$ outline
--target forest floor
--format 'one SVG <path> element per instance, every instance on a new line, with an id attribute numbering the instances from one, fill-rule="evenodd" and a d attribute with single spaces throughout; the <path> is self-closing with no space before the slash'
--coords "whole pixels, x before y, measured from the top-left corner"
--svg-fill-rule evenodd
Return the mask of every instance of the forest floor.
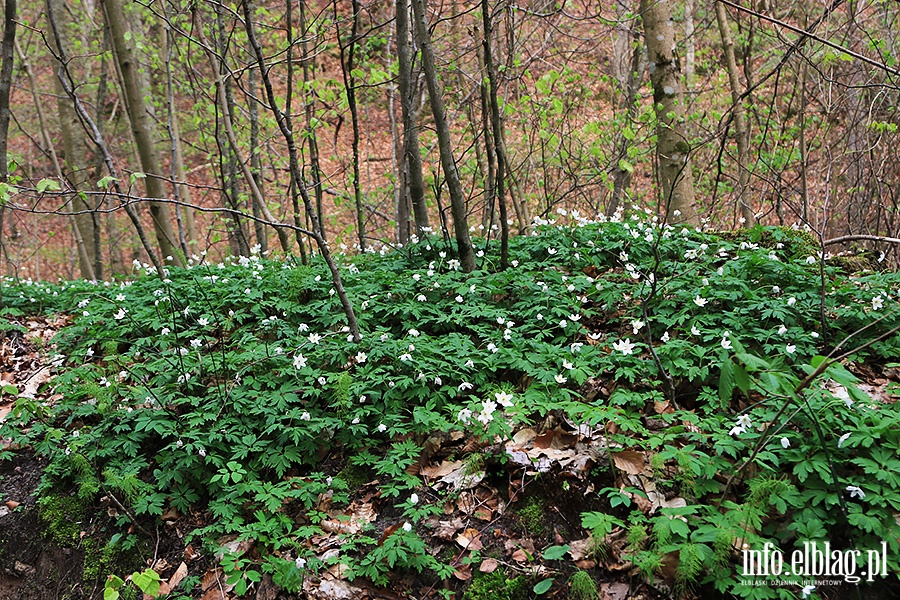
<path id="1" fill-rule="evenodd" d="M 688 233 L 669 236 L 649 223 L 634 223 L 551 228 L 512 244 L 510 269 L 501 272 L 488 258 L 475 274 L 460 273 L 438 239 L 401 253 L 343 259 L 342 269 L 365 335 L 361 344 L 345 339 L 344 319 L 320 263 L 307 267 L 256 258 L 174 271 L 164 283 L 150 274 L 118 287 L 71 281 L 55 285 L 4 282 L 0 355 L 0 438 L 0 599 L 141 597 L 138 588 L 174 598 L 291 598 L 633 599 L 730 597 L 894 598 L 900 591 L 896 577 L 900 544 L 900 382 L 896 302 L 900 275 L 813 261 L 815 249 L 800 233 L 760 228 L 738 236 Z M 739 575 L 743 551 L 770 542 L 787 551 L 809 539 L 843 550 L 887 547 L 886 576 L 856 584 L 839 572 L 807 590 L 811 576 L 782 585 L 765 576 L 747 584 Z M 791 396 L 809 411 L 782 408 Z"/>

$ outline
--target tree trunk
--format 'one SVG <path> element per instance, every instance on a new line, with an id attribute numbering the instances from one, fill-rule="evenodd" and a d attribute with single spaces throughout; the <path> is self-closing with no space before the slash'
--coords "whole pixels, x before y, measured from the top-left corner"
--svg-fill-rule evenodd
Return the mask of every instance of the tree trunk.
<path id="1" fill-rule="evenodd" d="M 356 78 L 354 72 L 356 68 L 356 61 L 357 39 L 359 28 L 360 6 L 358 0 L 351 0 L 352 22 L 349 39 L 346 45 L 341 41 L 340 29 L 339 25 L 340 21 L 337 11 L 337 0 L 333 2 L 335 22 L 337 29 L 336 34 L 340 54 L 343 80 L 349 109 L 351 117 L 352 135 L 351 149 L 352 153 L 352 185 L 356 212 L 358 243 L 360 252 L 365 252 L 366 248 L 365 233 L 365 225 L 366 221 L 363 204 L 361 183 L 359 146 L 360 142 L 359 120 L 356 93 Z"/>
<path id="2" fill-rule="evenodd" d="M 72 102 L 75 110 L 80 119 L 82 124 L 91 137 L 91 141 L 102 156 L 107 171 L 112 179 L 112 185 L 115 195 L 120 201 L 122 207 L 131 221 L 142 246 L 156 269 L 156 273 L 161 279 L 166 277 L 164 265 L 153 249 L 145 233 L 137 213 L 129 203 L 125 202 L 125 197 L 120 184 L 119 175 L 111 155 L 103 139 L 101 132 L 90 116 L 76 93 L 74 84 L 71 78 L 71 74 L 68 70 L 69 59 L 61 38 L 60 28 L 56 19 L 56 2 L 47 2 L 47 14 L 56 50 L 55 56 L 58 67 L 56 73 L 65 94 Z"/>
<path id="3" fill-rule="evenodd" d="M 670 0 L 641 0 L 641 11 L 645 35 L 645 44 L 648 51 L 655 109 L 657 117 L 657 145 L 658 165 L 661 199 L 667 222 L 674 224 L 699 225 L 690 161 L 691 148 L 683 122 L 684 106 L 680 66 L 674 54 L 675 40 Z"/>
<path id="4" fill-rule="evenodd" d="M 63 146 L 65 168 L 62 172 L 71 189 L 75 192 L 72 205 L 75 212 L 82 212 L 74 218 L 73 229 L 77 245 L 79 237 L 86 249 L 83 255 L 79 250 L 79 264 L 82 277 L 93 279 L 102 277 L 102 261 L 92 241 L 99 233 L 98 224 L 91 214 L 83 213 L 90 209 L 83 196 L 78 193 L 89 187 L 88 177 L 87 160 L 82 132 L 83 128 L 71 103 L 63 91 L 62 83 L 58 78 L 54 78 L 61 135 Z M 68 20 L 62 0 L 47 0 L 53 4 L 54 15 L 58 15 L 62 48 L 57 48 L 51 37 L 51 45 L 55 55 L 67 50 L 68 40 L 62 37 L 68 30 L 67 24 Z M 60 65 L 54 59 L 54 69 L 58 70 Z"/>
<path id="5" fill-rule="evenodd" d="M 621 110 L 624 111 L 624 119 L 623 130 L 634 131 L 630 129 L 635 116 L 637 93 L 644 68 L 643 59 L 643 49 L 639 42 L 639 35 L 635 29 L 629 28 L 633 35 L 633 39 L 630 45 L 631 53 L 627 75 L 621 88 L 622 98 Z M 612 216 L 618 210 L 631 184 L 631 177 L 633 168 L 628 162 L 628 152 L 632 144 L 633 135 L 629 136 L 620 131 L 615 163 L 612 168 L 613 188 L 610 200 L 606 207 L 606 216 Z"/>
<path id="6" fill-rule="evenodd" d="M 429 227 L 429 220 L 425 198 L 425 190 L 418 136 L 417 113 L 413 105 L 414 95 L 412 55 L 410 46 L 409 11 L 408 0 L 396 0 L 397 47 L 399 72 L 398 80 L 401 103 L 401 116 L 403 127 L 403 156 L 410 200 L 413 209 L 417 234 L 420 238 Z"/>
<path id="7" fill-rule="evenodd" d="M 489 0 L 482 0 L 482 8 L 484 35 L 483 44 L 485 68 L 488 80 L 490 107 L 490 116 L 493 138 L 496 142 L 502 138 L 502 123 L 499 107 L 497 78 L 494 67 L 491 41 L 492 29 Z M 496 167 L 495 192 L 499 203 L 501 227 L 501 259 L 500 266 L 501 270 L 507 269 L 508 263 L 508 250 L 509 226 L 505 193 L 505 183 L 506 167 L 504 154 L 498 151 L 496 155 Z"/>
<path id="8" fill-rule="evenodd" d="M 305 184 L 299 162 L 296 142 L 292 128 L 291 115 L 281 110 L 278 104 L 263 53 L 254 29 L 249 0 L 243 0 L 242 5 L 245 29 L 259 69 L 269 106 L 287 146 L 292 186 L 296 185 L 299 194 L 302 199 L 307 215 L 312 224 L 312 230 L 307 232 L 316 242 L 323 259 L 328 267 L 332 277 L 332 282 L 345 314 L 352 339 L 357 342 L 362 339 L 354 310 L 342 282 L 339 270 L 326 241 L 321 233 L 322 229 Z M 289 70 L 293 66 L 288 64 Z"/>
<path id="9" fill-rule="evenodd" d="M 732 99 L 733 121 L 738 154 L 738 185 L 736 202 L 742 216 L 741 223 L 746 227 L 750 227 L 754 219 L 754 213 L 750 203 L 749 172 L 748 168 L 749 152 L 749 134 L 745 122 L 738 68 L 735 57 L 734 44 L 731 34 L 724 5 L 717 1 L 715 5 L 716 15 L 724 52 L 724 61 L 728 73 Z"/>
<path id="10" fill-rule="evenodd" d="M 42 104 L 38 92 L 37 82 L 27 58 L 16 40 L 14 44 L 27 77 L 28 77 L 31 94 L 37 113 L 43 148 L 50 157 L 57 175 L 61 182 L 65 181 L 74 193 L 73 205 L 76 211 L 81 210 L 79 205 L 85 203 L 80 194 L 81 190 L 74 188 L 64 175 L 62 166 L 57 155 L 47 126 Z M 81 278 L 92 280 L 98 279 L 94 268 L 94 263 L 77 221 L 78 216 L 91 218 L 90 214 L 69 217 L 75 240 Z"/>
<path id="11" fill-rule="evenodd" d="M 232 210 L 225 222 L 230 247 L 234 255 L 248 256 L 250 247 L 239 212 L 243 210 L 241 200 L 241 189 L 238 175 L 240 158 L 239 147 L 233 144 L 221 144 L 219 136 L 215 136 L 220 150 L 220 169 L 222 184 L 221 192 L 223 206 Z M 232 80 L 227 63 L 226 57 L 230 41 L 230 34 L 226 26 L 223 5 L 215 2 L 215 46 L 218 58 L 216 62 L 218 79 L 223 85 L 223 93 L 217 94 L 219 109 L 223 121 L 227 121 L 233 129 L 237 121 Z M 289 95 L 291 87 L 289 80 L 287 88 Z"/>
<path id="12" fill-rule="evenodd" d="M 279 223 L 267 207 L 248 164 L 238 154 L 238 144 L 229 111 L 222 111 L 222 122 L 230 149 L 236 158 L 236 164 L 240 165 L 242 174 L 251 194 L 265 217 L 271 223 Z M 199 12 L 194 10 L 193 15 L 199 40 L 207 57 L 211 72 L 214 74 L 214 81 L 216 89 L 218 103 L 227 104 L 226 89 L 220 73 L 220 68 L 215 54 L 203 34 L 203 30 Z M 285 255 L 290 253 L 290 243 L 286 232 L 283 227 L 275 226 L 276 232 Z"/>
<path id="13" fill-rule="evenodd" d="M 0 182 L 4 187 L 3 192 L 0 196 L 0 251 L 5 252 L 3 229 L 3 219 L 8 189 L 8 159 L 7 154 L 10 114 L 9 99 L 12 82 L 17 9 L 15 0 L 6 0 L 5 7 L 3 36 L 0 45 L 0 56 L 2 56 L 2 66 L 0 66 Z"/>
<path id="14" fill-rule="evenodd" d="M 161 171 L 158 154 L 154 144 L 152 129 L 145 101 L 146 93 L 131 46 L 127 41 L 127 29 L 125 16 L 121 0 L 102 0 L 105 13 L 123 82 L 123 94 L 131 123 L 133 139 L 138 151 L 142 170 L 146 176 L 145 181 L 147 195 L 154 199 L 163 199 L 167 197 L 164 180 L 160 178 Z M 150 208 L 157 244 L 165 262 L 183 265 L 176 244 L 177 239 L 171 224 L 169 206 L 163 201 L 150 201 Z"/>
<path id="15" fill-rule="evenodd" d="M 259 138 L 259 122 L 258 105 L 255 98 L 247 97 L 248 111 L 250 123 L 250 168 L 252 177 L 261 196 L 263 191 L 262 169 L 260 157 Z M 267 234 L 264 224 L 256 219 L 253 224 L 257 243 L 260 247 L 261 253 L 265 254 L 268 250 L 268 243 Z M 256 78 L 257 69 L 250 67 L 248 71 L 248 78 L 249 94 L 255 96 L 258 88 Z M 262 207 L 257 197 L 253 195 L 251 199 L 252 203 L 252 214 L 258 219 L 262 217 Z M 299 245 L 302 247 L 302 241 Z"/>
<path id="16" fill-rule="evenodd" d="M 475 256 L 468 229 L 466 205 L 464 195 L 452 150 L 449 128 L 445 114 L 441 87 L 438 79 L 428 26 L 426 21 L 424 0 L 412 0 L 416 24 L 416 30 L 422 57 L 423 68 L 438 139 L 440 155 L 449 195 L 460 262 L 464 271 L 470 272 L 476 269 Z"/>
<path id="17" fill-rule="evenodd" d="M 685 63 L 684 76 L 685 86 L 687 90 L 691 89 L 693 83 L 695 70 L 695 42 L 694 38 L 695 32 L 694 16 L 695 10 L 695 4 L 694 0 L 685 0 L 684 5 L 684 25 L 685 47 Z"/>
<path id="18" fill-rule="evenodd" d="M 317 134 L 313 119 L 317 99 L 316 94 L 311 84 L 313 77 L 312 71 L 315 67 L 315 54 L 310 55 L 307 43 L 308 31 L 306 16 L 306 2 L 302 0 L 299 2 L 300 16 L 300 43 L 302 55 L 301 59 L 304 87 L 304 109 L 307 143 L 309 154 L 311 180 L 315 197 L 315 207 L 317 220 L 321 228 L 319 232 L 323 239 L 327 240 L 323 217 L 323 206 L 324 194 L 319 156 Z M 301 240 L 298 240 L 304 264 L 306 264 L 305 248 Z M 296 215 L 296 224 L 299 224 L 300 215 Z"/>

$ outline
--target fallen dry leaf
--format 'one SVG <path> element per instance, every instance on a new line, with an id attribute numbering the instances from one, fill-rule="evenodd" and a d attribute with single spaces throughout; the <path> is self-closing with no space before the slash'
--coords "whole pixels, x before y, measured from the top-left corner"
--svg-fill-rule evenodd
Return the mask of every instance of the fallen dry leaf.
<path id="1" fill-rule="evenodd" d="M 480 537 L 480 531 L 470 528 L 465 530 L 456 538 L 456 542 L 464 549 L 472 551 L 477 551 L 481 550 L 483 546 Z"/>
<path id="2" fill-rule="evenodd" d="M 568 542 L 569 548 L 568 553 L 574 561 L 579 561 L 584 559 L 594 551 L 595 545 L 592 537 Z"/>
<path id="3" fill-rule="evenodd" d="M 600 600 L 627 600 L 630 589 L 629 583 L 617 582 L 615 583 L 603 583 L 599 585 L 600 596 Z"/>
<path id="4" fill-rule="evenodd" d="M 492 558 L 488 558 L 482 561 L 479 567 L 479 571 L 483 573 L 491 573 L 498 568 L 499 564 L 497 560 Z"/>
<path id="5" fill-rule="evenodd" d="M 533 446 L 537 449 L 560 449 L 571 448 L 577 441 L 577 436 L 568 433 L 558 428 L 556 428 L 535 437 Z"/>
<path id="6" fill-rule="evenodd" d="M 199 600 L 230 600 L 226 592 L 217 588 L 211 588 L 204 593 Z"/>
<path id="7" fill-rule="evenodd" d="M 528 555 L 525 551 L 520 548 L 515 551 L 512 555 L 512 559 L 518 562 L 526 562 L 528 559 Z"/>
<path id="8" fill-rule="evenodd" d="M 330 519 L 323 520 L 320 526 L 323 530 L 330 533 L 349 534 L 355 534 L 362 530 L 365 525 L 372 522 L 376 519 L 376 514 L 372 503 L 367 503 L 353 502 L 347 507 L 345 512 L 339 512 L 335 511 L 329 513 Z"/>
<path id="9" fill-rule="evenodd" d="M 377 546 L 381 547 L 388 538 L 399 529 L 400 529 L 402 525 L 398 523 L 385 529 L 381 537 L 377 543 Z"/>
<path id="10" fill-rule="evenodd" d="M 169 578 L 168 583 L 171 589 L 176 588 L 183 580 L 187 576 L 188 572 L 188 568 L 185 562 L 181 562 L 179 566 L 176 570 L 174 574 Z"/>
<path id="11" fill-rule="evenodd" d="M 434 466 L 434 465 L 422 467 L 419 473 L 429 479 L 436 479 L 444 477 L 460 469 L 464 466 L 464 461 L 443 461 L 440 465 Z"/>
<path id="12" fill-rule="evenodd" d="M 200 558 L 199 552 L 198 554 L 190 543 L 185 547 L 184 554 L 184 559 L 190 562 Z"/>
<path id="13" fill-rule="evenodd" d="M 459 565 L 454 572 L 454 577 L 462 581 L 469 581 L 472 577 L 471 569 L 469 565 Z"/>
<path id="14" fill-rule="evenodd" d="M 638 475 L 642 473 L 644 469 L 644 455 L 639 452 L 631 450 L 624 450 L 612 454 L 613 462 L 617 468 L 631 475 Z"/>
<path id="15" fill-rule="evenodd" d="M 458 517 L 451 520 L 441 520 L 436 522 L 436 526 L 434 530 L 434 536 L 443 540 L 448 541 L 454 538 L 456 534 L 456 532 L 463 528 L 464 525 L 462 517 Z"/>
<path id="16" fill-rule="evenodd" d="M 513 436 L 512 441 L 515 446 L 519 447 L 523 447 L 529 442 L 535 439 L 537 435 L 536 431 L 530 428 L 526 428 L 519 431 Z"/>
<path id="17" fill-rule="evenodd" d="M 487 509 L 479 509 L 473 512 L 473 516 L 477 519 L 484 521 L 489 521 L 493 519 L 493 514 L 491 510 Z"/>

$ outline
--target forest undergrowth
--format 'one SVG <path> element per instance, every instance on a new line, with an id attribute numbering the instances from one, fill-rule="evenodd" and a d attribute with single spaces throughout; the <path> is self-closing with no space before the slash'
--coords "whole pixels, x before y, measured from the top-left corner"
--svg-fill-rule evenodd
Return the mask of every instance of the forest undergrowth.
<path id="1" fill-rule="evenodd" d="M 757 227 L 741 232 L 705 233 L 638 219 L 598 224 L 570 215 L 510 241 L 510 268 L 499 271 L 498 242 L 477 240 L 478 270 L 463 274 L 452 247 L 436 236 L 378 253 L 337 258 L 364 337 L 354 343 L 325 265 L 314 258 L 310 266 L 254 254 L 212 265 L 199 257 L 160 276 L 138 264 L 133 277 L 117 283 L 2 281 L 2 335 L 24 334 L 30 317 L 66 315 L 58 335 L 43 348 L 52 378 L 28 395 L 12 378 L 4 381 L 2 401 L 12 410 L 0 427 L 0 458 L 10 461 L 27 452 L 46 462 L 37 503 L 67 499 L 110 515 L 105 532 L 88 528 L 68 543 L 151 559 L 133 573 L 96 571 L 105 599 L 134 596 L 135 588 L 173 598 L 252 596 L 265 587 L 317 599 L 338 588 L 360 598 L 385 588 L 410 598 L 646 597 L 831 598 L 897 593 L 900 567 L 900 349 L 899 274 L 852 268 L 823 256 L 813 236 L 786 228 Z M 786 572 L 794 551 L 819 552 L 827 544 L 834 557 L 828 574 L 814 572 L 745 576 L 747 557 L 784 555 Z M 177 559 L 161 563 L 154 549 L 167 524 L 183 536 Z"/>

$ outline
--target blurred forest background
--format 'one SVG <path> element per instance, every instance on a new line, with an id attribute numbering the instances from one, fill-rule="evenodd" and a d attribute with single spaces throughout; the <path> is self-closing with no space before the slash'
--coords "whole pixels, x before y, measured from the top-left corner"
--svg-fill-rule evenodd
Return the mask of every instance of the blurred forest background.
<path id="1" fill-rule="evenodd" d="M 157 265 L 195 263 L 203 255 L 249 255 L 254 248 L 301 256 L 332 250 L 373 250 L 410 241 L 426 231 L 455 240 L 464 269 L 475 268 L 470 237 L 515 235 L 560 214 L 585 218 L 614 218 L 617 212 L 641 210 L 672 222 L 725 230 L 759 223 L 811 228 L 833 252 L 849 242 L 866 245 L 880 259 L 896 263 L 896 239 L 900 198 L 900 69 L 897 65 L 900 5 L 890 1 L 653 0 L 573 1 L 406 0 L 262 1 L 6 0 L 0 76 L 0 274 L 19 277 L 108 279 L 131 271 L 134 260 Z"/>

